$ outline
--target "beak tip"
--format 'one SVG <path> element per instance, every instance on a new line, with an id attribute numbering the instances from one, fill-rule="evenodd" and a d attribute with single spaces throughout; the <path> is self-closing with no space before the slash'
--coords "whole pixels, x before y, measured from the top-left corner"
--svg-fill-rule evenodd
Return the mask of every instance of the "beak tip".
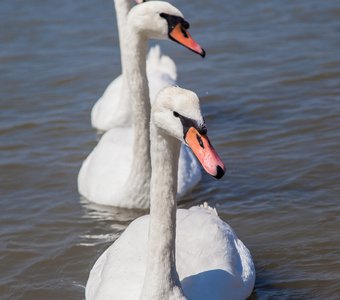
<path id="1" fill-rule="evenodd" d="M 222 168 L 219 164 L 216 168 L 216 175 L 214 176 L 217 180 L 218 179 L 222 178 L 225 173 L 224 165 Z"/>
<path id="2" fill-rule="evenodd" d="M 205 58 L 206 54 L 205 50 L 202 48 L 202 53 L 200 54 L 202 58 Z"/>

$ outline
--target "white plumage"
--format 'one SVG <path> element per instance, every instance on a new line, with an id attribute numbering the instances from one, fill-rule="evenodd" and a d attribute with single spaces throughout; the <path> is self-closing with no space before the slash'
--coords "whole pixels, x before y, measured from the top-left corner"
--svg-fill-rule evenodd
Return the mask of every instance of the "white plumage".
<path id="1" fill-rule="evenodd" d="M 218 217 L 214 211 L 200 207 L 193 207 L 187 210 L 177 209 L 176 238 L 176 266 L 184 293 L 188 299 L 201 300 L 212 300 L 245 299 L 251 294 L 255 279 L 255 271 L 250 252 L 238 238 L 232 228 Z M 91 271 L 86 288 L 86 300 L 107 300 L 116 299 L 127 300 L 138 299 L 142 288 L 145 274 L 148 239 L 148 233 L 149 215 L 134 220 L 116 242 L 109 247 L 98 259 Z"/>
<path id="2" fill-rule="evenodd" d="M 145 208 L 149 206 L 142 192 L 136 191 L 143 199 L 138 199 L 132 195 L 127 195 L 126 190 L 130 188 L 129 183 L 129 177 L 133 171 L 132 160 L 139 156 L 139 150 L 146 146 L 142 144 L 133 154 L 135 143 L 135 129 L 141 127 L 138 120 L 132 120 L 133 110 L 137 111 L 131 104 L 131 97 L 137 104 L 141 95 L 145 98 L 148 93 L 140 81 L 146 80 L 142 78 L 147 71 L 150 98 L 149 102 L 153 102 L 157 93 L 165 87 L 175 85 L 177 75 L 175 63 L 167 56 L 162 55 L 159 46 L 150 49 L 147 60 L 146 69 L 141 71 L 138 78 L 132 79 L 126 74 L 128 85 L 124 85 L 123 74 L 111 83 L 100 100 L 95 105 L 92 111 L 92 123 L 101 130 L 111 129 L 104 134 L 96 146 L 83 163 L 78 175 L 78 189 L 80 194 L 91 201 L 100 204 L 131 208 Z M 194 187 L 201 179 L 201 170 L 198 163 L 186 146 L 182 145 L 179 161 L 178 178 L 178 195 L 182 196 Z M 140 4 L 135 8 L 153 16 L 152 6 L 159 7 L 159 11 L 166 11 L 170 9 L 170 13 L 182 15 L 178 10 L 162 1 L 154 1 L 149 3 Z M 128 53 L 131 47 L 125 52 L 125 66 L 127 70 L 132 64 L 140 65 L 143 58 L 143 47 L 137 47 L 133 55 Z M 158 27 L 162 34 L 167 28 L 166 22 L 158 14 L 152 18 L 158 18 L 152 25 L 159 23 Z M 144 15 L 135 13 L 135 17 L 130 19 L 136 22 L 139 17 L 138 27 L 142 27 L 144 20 L 146 28 L 151 18 L 143 19 Z M 124 90 L 123 86 L 130 87 L 130 96 Z M 134 35 L 131 33 L 129 39 L 131 45 Z M 139 171 L 139 176 L 147 177 L 147 171 L 144 175 Z M 145 120 L 146 116 L 140 115 L 140 120 Z M 128 39 L 128 33 L 125 31 L 125 38 Z M 133 31 L 131 23 L 128 30 Z M 136 87 L 134 94 L 131 87 Z M 162 39 L 168 39 L 167 34 Z M 120 4 L 127 4 L 122 0 Z M 116 4 L 117 14 L 119 9 Z M 135 123 L 131 127 L 131 121 Z M 149 162 L 145 161 L 146 167 Z"/>
<path id="3" fill-rule="evenodd" d="M 122 101 L 128 101 L 128 103 L 122 103 L 121 97 L 124 97 L 122 92 L 123 86 L 123 75 L 120 75 L 110 83 L 102 95 L 94 105 L 91 112 L 91 123 L 93 127 L 101 131 L 106 131 L 116 127 L 132 127 L 132 105 L 128 98 Z M 148 82 L 149 83 L 150 101 L 153 102 L 157 93 L 164 87 L 176 84 L 177 76 L 177 70 L 174 61 L 168 56 L 162 54 L 159 44 L 149 49 L 146 66 Z"/>

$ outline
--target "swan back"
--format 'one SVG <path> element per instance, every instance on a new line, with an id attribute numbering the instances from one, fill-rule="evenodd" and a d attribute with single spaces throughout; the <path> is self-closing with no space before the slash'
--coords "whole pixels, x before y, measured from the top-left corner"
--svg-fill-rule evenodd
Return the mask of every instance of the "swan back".
<path id="1" fill-rule="evenodd" d="M 250 252 L 238 238 L 232 228 L 220 219 L 213 210 L 199 207 L 193 207 L 188 210 L 177 209 L 176 240 L 176 266 L 183 290 L 186 298 L 198 300 L 212 300 L 245 299 L 251 294 L 255 279 L 255 271 Z M 97 261 L 90 274 L 86 288 L 86 300 L 138 299 L 143 283 L 145 273 L 148 242 L 149 216 L 143 216 L 133 221 L 115 243 L 111 245 Z"/>
<path id="2" fill-rule="evenodd" d="M 249 251 L 238 237 L 234 231 L 229 225 L 219 218 L 215 210 L 199 207 L 193 207 L 188 210 L 179 210 L 177 214 L 177 224 L 178 224 L 176 249 L 177 269 L 185 295 L 189 299 L 201 300 L 210 299 L 246 299 L 251 293 L 254 285 L 255 277 L 255 270 L 251 255 Z M 185 263 L 183 259 L 191 257 L 189 262 Z"/>

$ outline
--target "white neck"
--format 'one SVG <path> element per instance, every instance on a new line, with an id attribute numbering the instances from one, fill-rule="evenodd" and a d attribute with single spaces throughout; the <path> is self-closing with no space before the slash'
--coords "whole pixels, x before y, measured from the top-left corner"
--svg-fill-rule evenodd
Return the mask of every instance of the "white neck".
<path id="1" fill-rule="evenodd" d="M 128 61 L 126 65 L 126 76 L 128 80 L 129 92 L 132 101 L 133 111 L 134 142 L 133 147 L 133 159 L 130 174 L 127 182 L 129 193 L 128 197 L 134 197 L 136 204 L 138 201 L 140 207 L 149 208 L 150 179 L 151 175 L 150 148 L 150 131 L 149 126 L 151 105 L 150 107 L 149 91 L 146 70 L 146 58 L 148 45 L 148 41 L 147 37 L 143 35 L 131 24 L 125 31 L 126 37 L 129 41 L 129 46 L 126 50 Z"/>
<path id="2" fill-rule="evenodd" d="M 148 255 L 144 283 L 140 300 L 179 299 L 185 299 L 180 284 L 175 262 L 176 217 L 176 200 L 178 160 L 180 148 L 180 144 L 178 140 L 163 133 L 151 122 L 151 134 L 152 172 L 151 183 L 150 206 L 149 243 L 148 244 Z"/>
<path id="3" fill-rule="evenodd" d="M 130 0 L 114 0 L 119 38 L 120 50 L 121 62 L 122 82 L 121 93 L 119 99 L 118 98 L 119 103 L 120 111 L 118 112 L 120 121 L 122 125 L 131 125 L 131 113 L 132 115 L 131 106 L 131 102 L 129 94 L 128 80 L 126 74 L 126 70 L 128 62 L 128 58 L 127 51 L 128 47 L 129 47 L 125 32 L 127 25 L 127 16 L 131 8 Z"/>
<path id="4" fill-rule="evenodd" d="M 124 55 L 126 52 L 127 45 L 127 41 L 125 37 L 125 31 L 127 23 L 127 15 L 131 8 L 130 1 L 128 0 L 114 0 L 116 14 L 119 39 L 121 57 L 122 73 L 124 73 L 126 60 Z"/>

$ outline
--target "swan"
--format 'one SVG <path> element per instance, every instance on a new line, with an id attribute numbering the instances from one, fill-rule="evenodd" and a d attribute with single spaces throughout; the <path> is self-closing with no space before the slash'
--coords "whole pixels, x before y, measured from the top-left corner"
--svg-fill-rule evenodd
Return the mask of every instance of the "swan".
<path id="1" fill-rule="evenodd" d="M 187 143 L 208 174 L 220 179 L 224 174 L 224 166 L 207 137 L 207 129 L 200 111 L 199 100 L 195 93 L 178 87 L 167 87 L 160 92 L 152 108 L 151 131 L 151 156 L 152 166 L 150 215 L 140 217 L 132 222 L 123 233 L 98 259 L 90 272 L 85 291 L 87 300 L 132 299 L 151 300 L 168 299 L 166 300 L 192 299 L 197 300 L 244 299 L 250 295 L 254 287 L 255 275 L 254 265 L 249 251 L 230 226 L 219 218 L 215 210 L 207 206 L 176 210 L 177 163 L 181 141 Z"/>
<path id="2" fill-rule="evenodd" d="M 126 48 L 124 76 L 128 85 L 129 96 L 133 101 L 133 127 L 113 128 L 104 134 L 97 145 L 82 164 L 78 176 L 78 191 L 82 196 L 95 203 L 119 207 L 144 209 L 149 207 L 149 185 L 151 174 L 149 130 L 150 110 L 149 90 L 146 75 L 146 57 L 148 38 L 161 39 L 170 39 L 180 44 L 204 57 L 205 52 L 191 37 L 188 31 L 189 24 L 185 21 L 181 12 L 169 3 L 160 1 L 153 1 L 140 4 L 131 9 L 127 17 L 127 26 L 124 34 L 129 42 L 129 47 Z M 198 164 L 191 153 L 184 147 L 181 151 L 183 158 L 179 161 L 181 170 L 178 179 L 179 183 L 178 194 L 182 195 L 200 180 L 201 174 Z"/>
<path id="3" fill-rule="evenodd" d="M 112 128 L 131 126 L 132 114 L 131 102 L 128 93 L 128 85 L 122 74 L 110 83 L 102 95 L 95 104 L 91 111 L 91 121 L 92 127 L 104 132 Z M 177 74 L 176 66 L 172 58 L 162 54 L 158 44 L 150 49 L 147 59 L 147 76 L 149 81 L 150 99 L 154 99 L 154 96 L 159 90 L 168 85 L 172 85 L 176 84 Z M 131 8 L 131 0 L 114 0 L 116 14 L 121 58 L 121 66 L 122 72 L 124 75 L 126 62 L 125 56 L 129 43 L 124 33 L 126 26 L 127 15 Z M 142 3 L 144 1 L 134 0 L 138 3 Z"/>
<path id="4" fill-rule="evenodd" d="M 106 131 L 111 128 L 120 127 L 131 127 L 132 113 L 132 106 L 128 92 L 128 85 L 126 76 L 120 74 L 107 88 L 102 96 L 95 104 L 91 112 L 91 122 L 93 127 L 101 131 Z M 161 54 L 160 48 L 158 45 L 151 48 L 148 54 L 147 59 L 146 67 L 150 96 L 150 100 L 152 103 L 158 91 L 167 86 L 176 84 L 177 76 L 177 72 L 175 63 L 170 57 Z M 183 144 L 181 151 L 179 162 L 178 187 L 178 195 L 182 196 L 192 189 L 201 179 L 202 175 L 198 164 L 191 152 Z M 124 32 L 126 25 L 127 14 L 131 8 L 131 0 L 115 0 L 114 2 L 116 13 L 121 54 L 122 74 L 126 72 L 126 63 L 130 62 L 126 55 L 127 49 L 129 46 L 129 42 Z M 107 197 L 111 196 L 109 187 L 103 190 L 107 190 Z M 134 0 L 138 3 L 142 3 L 144 1 L 138 0 Z M 115 174 L 111 171 L 110 174 Z"/>

